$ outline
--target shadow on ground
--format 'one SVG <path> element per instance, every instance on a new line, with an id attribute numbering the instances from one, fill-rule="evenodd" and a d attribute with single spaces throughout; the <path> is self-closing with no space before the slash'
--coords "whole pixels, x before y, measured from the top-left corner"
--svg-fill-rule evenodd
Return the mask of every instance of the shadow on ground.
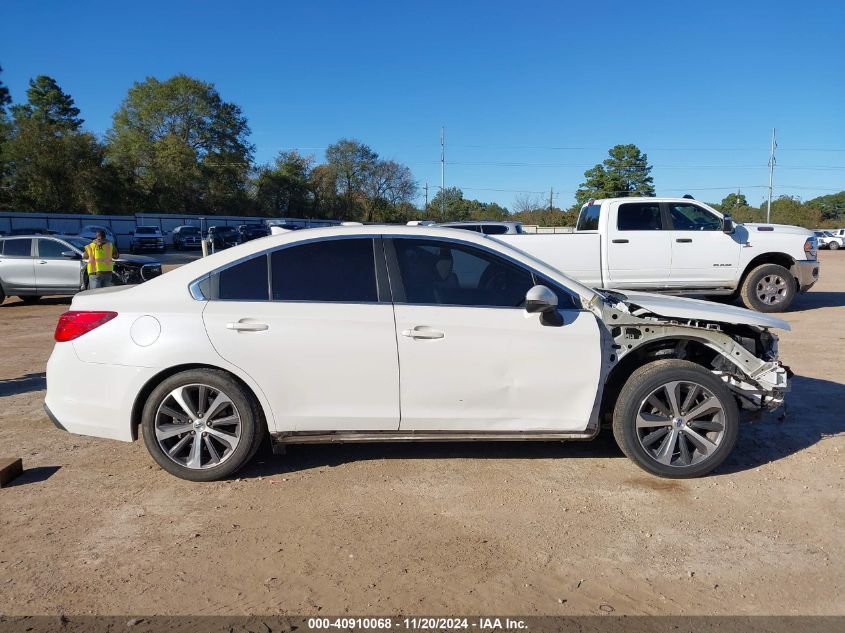
<path id="1" fill-rule="evenodd" d="M 43 371 L 39 373 L 30 373 L 20 377 L 11 379 L 0 380 L 0 397 L 4 397 L 44 390 L 46 389 L 46 375 Z"/>
<path id="2" fill-rule="evenodd" d="M 806 310 L 833 307 L 841 307 L 845 306 L 845 292 L 834 292 L 816 291 L 810 290 L 809 292 L 798 295 L 790 308 L 789 312 L 798 312 Z"/>
<path id="3" fill-rule="evenodd" d="M 47 480 L 61 468 L 60 466 L 44 466 L 25 469 L 20 476 L 5 485 L 4 488 L 9 488 L 39 483 L 42 483 Z"/>
<path id="4" fill-rule="evenodd" d="M 560 459 L 578 458 L 613 459 L 623 457 L 609 430 L 604 430 L 594 441 L 548 442 L 446 442 L 295 445 L 288 447 L 286 455 L 274 456 L 267 445 L 247 467 L 235 476 L 242 478 L 276 475 L 367 460 L 406 459 Z M 742 423 L 737 445 L 725 463 L 716 470 L 716 474 L 729 474 L 749 470 L 790 456 L 828 437 L 845 432 L 845 417 L 841 413 L 839 403 L 845 402 L 845 385 L 829 381 L 799 376 L 792 379 L 792 392 L 787 399 L 787 412 L 783 420 L 783 410 L 763 415 L 759 421 Z"/>
<path id="5" fill-rule="evenodd" d="M 8 297 L 2 304 L 3 309 L 30 307 L 36 305 L 69 305 L 72 300 L 72 296 L 57 296 L 55 297 L 43 297 L 36 301 L 24 301 L 16 297 Z"/>

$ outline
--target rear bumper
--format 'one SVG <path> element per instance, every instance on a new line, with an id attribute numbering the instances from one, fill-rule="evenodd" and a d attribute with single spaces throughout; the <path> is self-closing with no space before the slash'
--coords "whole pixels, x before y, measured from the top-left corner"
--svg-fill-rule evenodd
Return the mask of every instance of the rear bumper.
<path id="1" fill-rule="evenodd" d="M 796 262 L 792 268 L 792 272 L 798 282 L 799 292 L 806 292 L 818 281 L 820 264 L 818 260 L 802 260 Z"/>
<path id="2" fill-rule="evenodd" d="M 155 374 L 155 370 L 150 368 L 83 362 L 77 356 L 71 343 L 60 343 L 55 346 L 47 365 L 47 391 L 44 408 L 54 425 L 71 433 L 131 442 L 134 438 L 131 417 L 136 397 L 145 383 Z"/>

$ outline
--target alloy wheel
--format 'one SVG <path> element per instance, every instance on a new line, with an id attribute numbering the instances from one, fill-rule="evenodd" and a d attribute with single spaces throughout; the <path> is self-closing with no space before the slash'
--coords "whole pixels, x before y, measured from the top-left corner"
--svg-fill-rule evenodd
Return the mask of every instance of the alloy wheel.
<path id="1" fill-rule="evenodd" d="M 229 396 L 219 390 L 204 384 L 189 384 L 175 388 L 163 399 L 156 412 L 155 423 L 156 441 L 165 455 L 180 466 L 200 470 L 218 466 L 230 458 L 240 442 L 242 426 L 240 414 Z"/>
<path id="2" fill-rule="evenodd" d="M 697 464 L 709 458 L 719 447 L 725 434 L 726 412 L 720 400 L 709 390 L 696 382 L 686 381 L 673 381 L 664 384 L 651 392 L 641 403 L 636 420 L 637 437 L 643 450 L 658 463 L 674 467 L 684 467 Z"/>
<path id="3" fill-rule="evenodd" d="M 775 274 L 771 274 L 765 276 L 758 281 L 756 288 L 756 294 L 758 299 L 765 304 L 770 305 L 774 305 L 782 302 L 786 299 L 788 292 L 788 288 L 787 281 L 779 275 Z"/>

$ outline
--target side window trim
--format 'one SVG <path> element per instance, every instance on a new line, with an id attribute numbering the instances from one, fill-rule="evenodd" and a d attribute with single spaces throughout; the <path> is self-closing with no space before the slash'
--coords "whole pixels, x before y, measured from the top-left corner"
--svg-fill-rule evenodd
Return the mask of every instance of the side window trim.
<path id="1" fill-rule="evenodd" d="M 362 304 L 373 305 L 379 303 L 392 303 L 390 278 L 387 270 L 384 241 L 381 235 L 373 234 L 359 234 L 361 235 L 336 236 L 308 239 L 285 244 L 245 256 L 223 265 L 193 280 L 188 286 L 189 293 L 196 301 L 247 301 L 240 299 L 220 299 L 217 295 L 217 290 L 216 278 L 221 272 L 244 263 L 263 254 L 267 259 L 267 298 L 261 301 L 280 303 L 325 303 L 341 305 L 346 304 Z M 294 300 L 273 299 L 272 272 L 272 254 L 278 251 L 312 243 L 352 239 L 368 239 L 372 241 L 377 293 L 377 301 L 340 302 L 328 301 Z"/>

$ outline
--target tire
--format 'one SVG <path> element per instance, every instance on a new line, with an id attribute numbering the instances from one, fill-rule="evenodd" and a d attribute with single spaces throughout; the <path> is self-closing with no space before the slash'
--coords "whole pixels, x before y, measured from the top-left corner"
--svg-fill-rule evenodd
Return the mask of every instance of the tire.
<path id="1" fill-rule="evenodd" d="M 179 373 L 166 379 L 152 391 L 145 404 L 142 415 L 142 426 L 145 445 L 153 458 L 164 470 L 180 478 L 197 482 L 223 479 L 238 471 L 254 456 L 266 434 L 266 428 L 257 404 L 251 393 L 229 374 L 223 371 L 210 369 L 195 369 Z M 206 389 L 203 409 L 207 412 L 221 394 L 228 400 L 211 413 L 208 427 L 202 417 L 196 417 L 202 387 Z M 176 393 L 188 405 L 191 415 L 173 398 Z M 194 451 L 197 439 L 201 439 L 198 451 Z"/>
<path id="2" fill-rule="evenodd" d="M 39 302 L 42 296 L 34 295 L 28 295 L 26 296 L 18 296 L 18 299 L 22 302 L 26 304 L 34 304 Z"/>
<path id="3" fill-rule="evenodd" d="M 782 266 L 774 264 L 763 264 L 750 271 L 742 283 L 741 296 L 743 303 L 747 308 L 761 312 L 767 313 L 784 311 L 788 309 L 796 296 L 796 284 L 791 272 Z"/>
<path id="4" fill-rule="evenodd" d="M 621 390 L 613 414 L 613 434 L 618 445 L 625 455 L 647 472 L 664 478 L 694 478 L 710 473 L 726 459 L 736 443 L 739 425 L 739 410 L 735 400 L 724 383 L 703 367 L 684 360 L 668 359 L 650 363 L 635 370 Z M 669 397 L 669 389 L 675 393 L 675 406 Z M 684 418 L 689 414 L 695 415 L 694 419 Z M 691 397 L 692 401 L 688 405 L 685 400 Z"/>
<path id="5" fill-rule="evenodd" d="M 829 247 L 830 250 L 837 250 L 840 248 L 840 244 L 838 242 L 832 241 L 834 242 L 830 242 Z"/>
<path id="6" fill-rule="evenodd" d="M 4 303 L 6 296 L 5 292 L 2 286 L 0 284 L 0 304 Z"/>

